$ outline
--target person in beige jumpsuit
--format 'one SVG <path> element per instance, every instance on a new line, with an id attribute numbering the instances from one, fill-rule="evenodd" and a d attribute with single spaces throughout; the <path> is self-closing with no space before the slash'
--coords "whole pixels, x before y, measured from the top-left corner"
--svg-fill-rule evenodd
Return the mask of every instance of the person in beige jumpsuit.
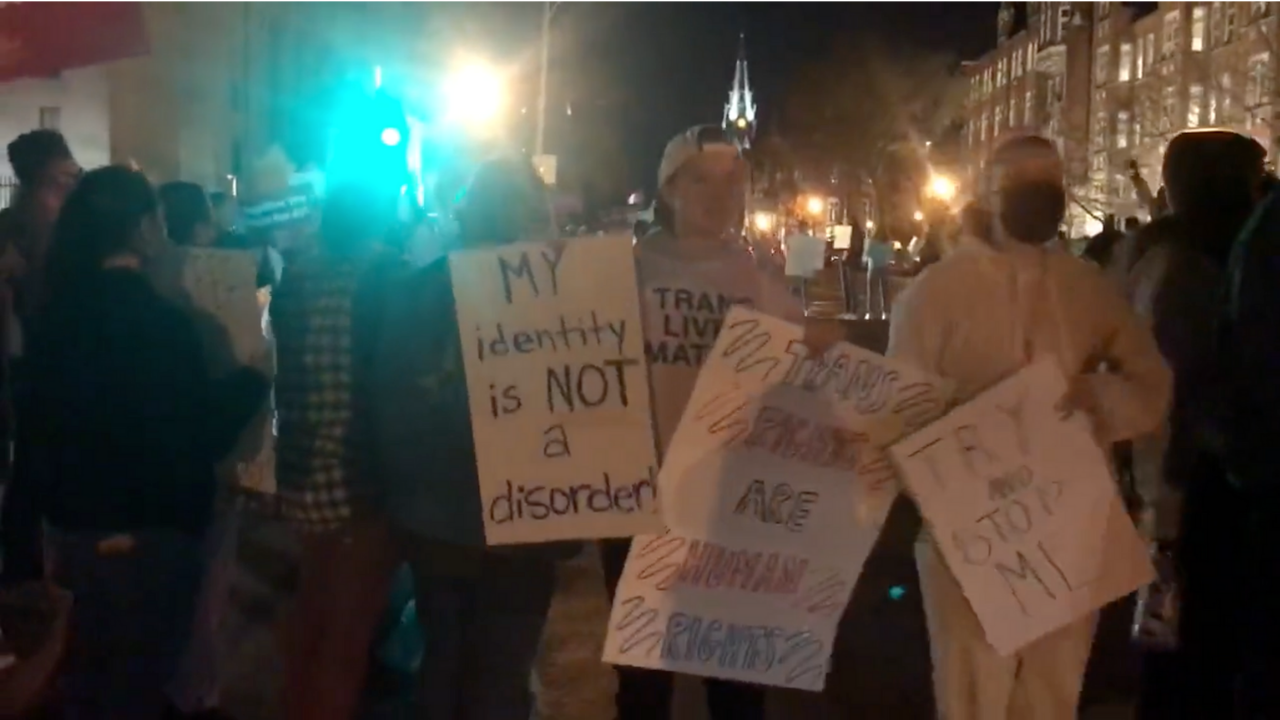
<path id="1" fill-rule="evenodd" d="M 955 382 L 957 403 L 965 401 L 1037 359 L 1054 355 L 1064 370 L 1076 373 L 1060 409 L 1088 413 L 1103 445 L 1134 437 L 1161 425 L 1171 395 L 1171 376 L 1149 331 L 1101 270 L 1058 249 L 1053 242 L 1065 210 L 1062 163 L 1054 146 L 1044 138 L 1026 137 L 1009 141 L 995 151 L 987 169 L 985 202 L 995 218 L 993 243 L 968 243 L 922 274 L 902 295 L 893 309 L 888 354 Z M 1074 720 L 1097 614 L 1093 613 L 1004 658 L 993 649 L 961 588 L 926 532 L 917 546 L 917 562 L 930 635 L 938 713 L 943 720 Z M 1106 374 L 1095 371 L 1102 362 L 1118 370 Z"/>

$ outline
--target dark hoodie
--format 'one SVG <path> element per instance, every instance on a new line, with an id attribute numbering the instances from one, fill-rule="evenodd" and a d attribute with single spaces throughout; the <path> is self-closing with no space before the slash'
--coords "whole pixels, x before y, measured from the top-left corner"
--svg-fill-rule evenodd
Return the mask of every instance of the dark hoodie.
<path id="1" fill-rule="evenodd" d="M 17 404 L 23 421 L 19 429 L 15 477 L 5 505 L 5 575 L 38 574 L 37 530 L 41 516 L 63 531 L 127 532 L 154 529 L 174 529 L 197 535 L 203 533 L 212 514 L 215 491 L 215 464 L 231 450 L 240 433 L 267 397 L 268 383 L 261 373 L 244 367 L 217 382 L 209 378 L 199 338 L 191 320 L 177 307 L 160 297 L 140 272 L 111 269 L 101 273 L 70 296 L 56 301 L 42 316 L 29 345 L 30 375 Z"/>

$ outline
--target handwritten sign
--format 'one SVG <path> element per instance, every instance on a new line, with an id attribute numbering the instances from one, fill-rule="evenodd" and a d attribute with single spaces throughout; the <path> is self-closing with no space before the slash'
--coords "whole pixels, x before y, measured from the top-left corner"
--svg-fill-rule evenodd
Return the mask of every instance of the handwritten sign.
<path id="1" fill-rule="evenodd" d="M 1054 361 L 1038 362 L 889 449 L 916 499 L 946 561 L 967 596 L 992 646 L 1005 656 L 1154 580 L 1154 571 L 1144 545 L 1126 513 L 1105 457 L 1093 438 L 1086 418 L 1076 415 L 1064 420 L 1054 408 L 1066 389 L 1066 380 Z"/>
<path id="2" fill-rule="evenodd" d="M 206 248 L 179 248 L 161 258 L 153 272 L 157 286 L 163 294 L 179 302 L 191 312 L 203 342 L 207 364 L 213 377 L 219 377 L 240 366 L 248 365 L 270 371 L 273 351 L 264 326 L 267 299 L 258 290 L 256 281 L 259 255 L 252 250 L 229 250 Z M 222 474 L 231 476 L 242 487 L 265 493 L 275 493 L 273 412 L 267 403 L 244 431 L 237 446 L 223 464 Z"/>
<path id="3" fill-rule="evenodd" d="M 449 257 L 469 395 L 487 542 L 492 545 L 625 536 L 661 530 L 655 452 L 632 246 L 629 237 L 581 239 L 564 244 L 523 243 L 489 250 L 460 252 Z"/>
<path id="4" fill-rule="evenodd" d="M 849 344 L 840 344 L 820 359 L 808 359 L 799 327 L 745 308 L 734 308 L 710 352 L 662 466 L 659 483 L 663 495 L 681 500 L 664 506 L 669 533 L 636 537 L 616 595 L 603 657 L 606 662 L 810 690 L 822 689 L 837 625 L 896 490 L 894 469 L 882 448 L 906 432 L 920 427 L 943 412 L 946 392 L 941 382 Z"/>

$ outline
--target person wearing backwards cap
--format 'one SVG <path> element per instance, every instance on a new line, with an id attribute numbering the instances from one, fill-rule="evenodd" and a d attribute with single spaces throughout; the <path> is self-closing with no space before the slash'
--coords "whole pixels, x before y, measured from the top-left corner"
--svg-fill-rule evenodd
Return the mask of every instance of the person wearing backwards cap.
<path id="1" fill-rule="evenodd" d="M 742 304 L 795 323 L 805 323 L 803 307 L 788 291 L 782 279 L 759 269 L 742 235 L 749 169 L 737 146 L 716 126 L 697 126 L 671 139 L 661 159 L 658 180 L 660 195 L 654 212 L 657 229 L 636 245 L 646 350 L 649 365 L 659 453 L 665 452 L 694 387 L 699 370 L 714 341 L 730 305 Z M 619 720 L 662 720 L 670 717 L 672 678 L 671 673 L 619 666 L 616 705 Z M 764 717 L 764 691 L 760 687 L 709 678 L 705 683 L 711 720 L 751 720 Z M 616 591 L 631 541 L 603 541 L 601 552 L 610 597 Z M 838 323 L 807 326 L 805 342 L 814 351 L 826 350 L 840 336 Z M 695 330 L 685 337 L 669 337 L 664 328 L 687 327 Z"/>
<path id="2" fill-rule="evenodd" d="M 1149 330 L 1099 268 L 1053 247 L 1066 205 L 1061 158 L 1051 142 L 1038 136 L 1012 139 L 997 148 L 988 166 L 986 207 L 993 209 L 993 242 L 965 244 L 915 279 L 894 305 L 887 354 L 954 382 L 957 402 L 964 402 L 1037 360 L 1054 357 L 1069 379 L 1069 388 L 1059 407 L 1063 413 L 1084 412 L 1103 447 L 1152 431 L 1163 421 L 1171 393 L 1171 375 Z M 979 620 L 928 533 L 923 533 L 916 554 L 931 643 L 938 716 L 950 720 L 1074 719 L 1092 642 L 1097 614 L 1093 612 L 1007 656 L 1001 656 L 988 642 Z M 1110 372 L 1097 372 L 1104 363 Z"/>

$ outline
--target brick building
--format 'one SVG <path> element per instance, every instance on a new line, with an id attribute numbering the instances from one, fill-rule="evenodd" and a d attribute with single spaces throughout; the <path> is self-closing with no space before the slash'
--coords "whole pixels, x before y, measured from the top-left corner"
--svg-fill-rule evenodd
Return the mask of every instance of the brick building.
<path id="1" fill-rule="evenodd" d="M 1161 156 L 1170 137 L 1187 128 L 1220 126 L 1251 134 L 1274 152 L 1276 10 L 1266 2 L 1126 3 L 1031 2 L 1019 6 L 1004 2 L 997 19 L 998 39 L 995 49 L 968 65 L 970 91 L 966 114 L 969 175 L 974 178 L 995 141 L 1011 133 L 1037 132 L 1057 141 L 1064 155 L 1071 201 L 1068 222 L 1073 237 L 1095 231 L 1103 214 L 1125 215 L 1142 213 L 1128 177 L 1129 162 L 1137 162 L 1150 185 L 1158 187 Z M 1019 93 L 1024 104 L 1020 114 L 1012 115 L 1010 100 L 1016 105 Z M 1009 70 L 1017 64 L 1022 53 L 1019 77 L 1012 77 Z M 1027 72 L 1027 52 L 1034 56 L 1032 75 Z"/>

